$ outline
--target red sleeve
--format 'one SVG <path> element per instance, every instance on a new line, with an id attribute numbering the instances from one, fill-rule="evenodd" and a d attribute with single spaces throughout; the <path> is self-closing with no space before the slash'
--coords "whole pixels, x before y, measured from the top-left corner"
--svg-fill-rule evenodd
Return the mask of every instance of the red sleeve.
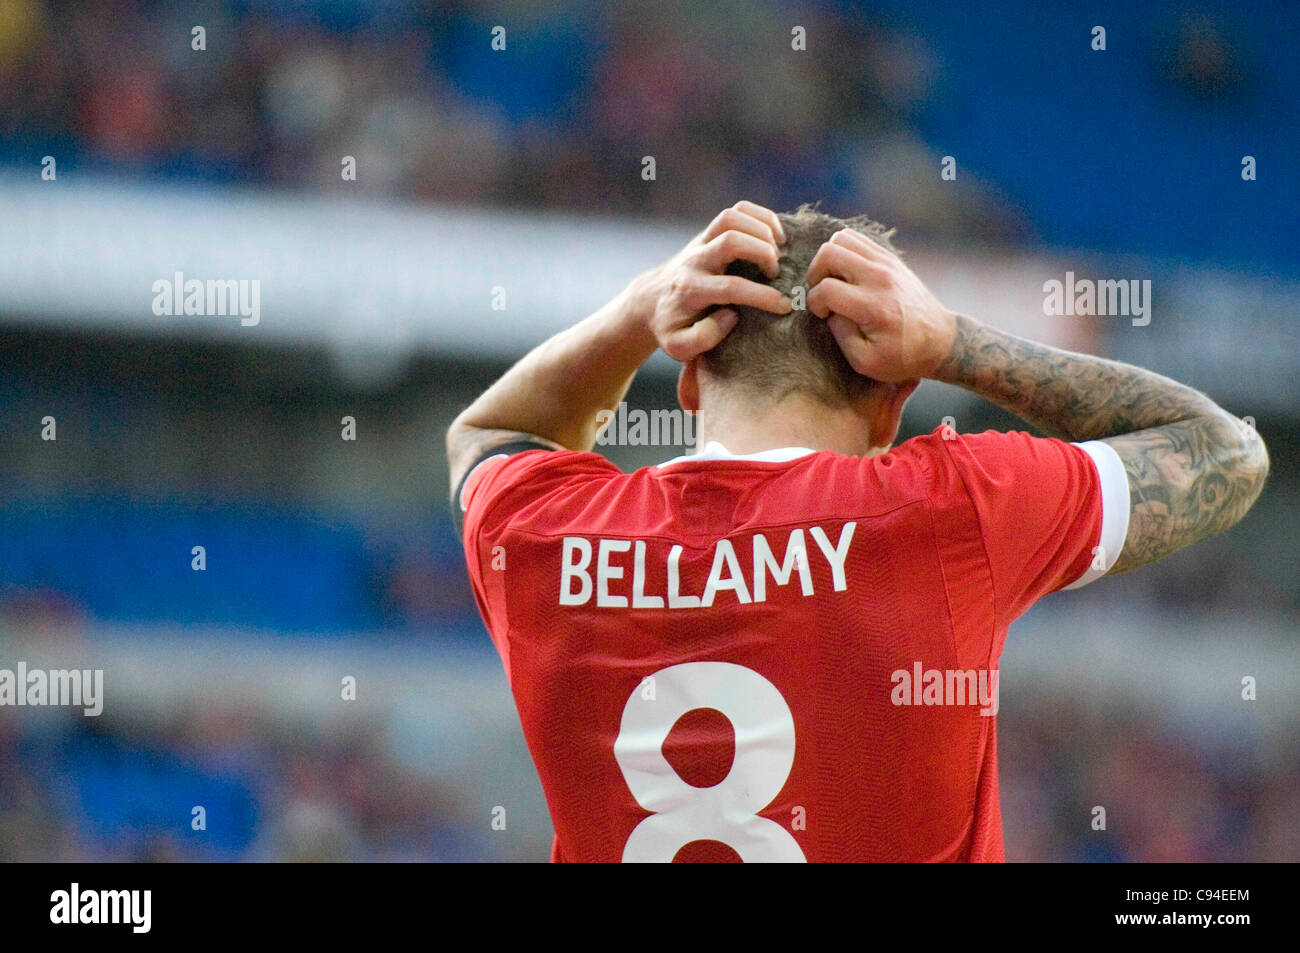
<path id="1" fill-rule="evenodd" d="M 511 525 L 527 525 L 561 500 L 592 493 L 592 484 L 622 475 L 621 471 L 600 454 L 569 451 L 534 450 L 490 457 L 476 466 L 467 477 L 455 505 L 461 506 L 464 517 L 464 547 L 470 579 L 481 613 L 509 671 L 508 648 L 504 641 L 509 626 L 504 589 L 509 557 L 505 540 Z"/>
<path id="2" fill-rule="evenodd" d="M 1068 443 L 1060 440 L 1040 438 L 1022 432 L 957 435 L 947 430 L 949 438 L 938 441 L 961 482 L 978 521 L 992 582 L 996 616 L 1000 627 L 1009 624 L 1042 596 L 1066 587 L 1083 584 L 1103 574 L 1117 559 L 1127 525 L 1128 503 L 1126 482 L 1117 455 L 1106 445 Z M 1103 535 L 1111 551 L 1105 552 Z"/>
<path id="3" fill-rule="evenodd" d="M 554 494 L 578 489 L 578 484 L 621 475 L 621 471 L 600 454 L 589 452 L 539 450 L 492 456 L 482 461 L 466 478 L 458 502 L 464 514 L 466 548 L 474 537 L 499 527 L 502 522 L 540 510 Z"/>

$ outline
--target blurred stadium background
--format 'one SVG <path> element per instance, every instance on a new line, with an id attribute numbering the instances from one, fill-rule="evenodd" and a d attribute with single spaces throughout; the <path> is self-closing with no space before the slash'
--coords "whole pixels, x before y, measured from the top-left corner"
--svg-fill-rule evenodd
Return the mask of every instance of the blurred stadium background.
<path id="1" fill-rule="evenodd" d="M 186 3 L 0 1 L 0 666 L 103 667 L 106 711 L 96 719 L 59 708 L 0 708 L 0 860 L 545 860 L 551 829 L 499 664 L 478 619 L 447 513 L 442 432 L 456 412 L 531 344 L 591 311 L 636 273 L 662 260 L 721 208 L 746 197 L 780 209 L 818 198 L 834 214 L 865 212 L 900 228 L 896 240 L 949 304 L 1037 338 L 1134 361 L 1200 387 L 1262 430 L 1273 455 L 1273 477 L 1256 510 L 1234 531 L 1149 569 L 1045 600 L 1013 627 L 1003 665 L 1000 753 L 1009 860 L 1300 860 L 1300 588 L 1297 575 L 1300 275 L 1296 5 L 1190 1 L 1118 5 L 710 2 L 558 3 L 314 0 Z M 1153 320 L 1042 316 L 1042 282 L 1066 273 L 1153 279 Z M 261 280 L 261 320 L 152 314 L 153 281 L 185 276 Z M 962 431 L 1018 424 L 957 391 L 927 383 L 911 403 L 905 436 L 931 430 L 950 415 Z M 645 369 L 628 400 L 634 408 L 672 407 L 672 365 L 662 358 Z M 682 447 L 606 447 L 620 465 L 639 466 L 682 453 Z M 808 52 L 791 51 L 792 26 L 807 28 Z M 207 571 L 190 570 L 192 546 L 206 546 Z M 1242 156 L 1257 157 L 1258 181 L 1242 181 Z M 1089 49 L 1095 24 L 1107 28 L 1107 51 Z M 1258 701 L 1240 699 L 1246 675 L 1259 679 Z M 937 175 L 944 155 L 957 159 L 956 182 Z M 1107 808 L 1107 831 L 1091 830 L 1092 806 Z M 340 680 L 357 678 L 357 701 L 341 701 Z M 206 806 L 207 830 L 191 830 L 192 806 Z M 493 26 L 506 26 L 507 50 L 490 48 Z M 356 157 L 357 181 L 341 178 L 342 156 Z M 357 440 L 341 440 L 342 417 L 356 418 Z M 45 416 L 57 419 L 57 441 L 40 439 Z M 506 831 L 491 828 L 493 807 L 507 807 Z M 193 26 L 205 26 L 206 51 L 191 49 Z M 656 181 L 640 177 L 645 155 L 656 157 Z M 57 179 L 41 179 L 43 157 L 56 158 Z"/>

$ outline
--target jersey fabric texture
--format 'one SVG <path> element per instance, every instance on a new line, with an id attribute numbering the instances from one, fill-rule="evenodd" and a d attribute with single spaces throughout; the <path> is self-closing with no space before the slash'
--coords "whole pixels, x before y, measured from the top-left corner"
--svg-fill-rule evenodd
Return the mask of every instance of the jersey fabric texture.
<path id="1" fill-rule="evenodd" d="M 1122 463 L 1108 444 L 1066 442 L 1017 433 L 960 434 L 944 426 L 869 459 L 795 447 L 738 457 L 714 442 L 701 452 L 626 474 L 596 453 L 536 450 L 492 457 L 477 465 L 460 492 L 467 563 L 479 609 L 503 663 L 555 826 L 552 860 L 1000 861 L 1004 857 L 997 774 L 996 672 L 1009 624 L 1045 594 L 1090 582 L 1114 564 L 1128 528 L 1128 490 Z"/>

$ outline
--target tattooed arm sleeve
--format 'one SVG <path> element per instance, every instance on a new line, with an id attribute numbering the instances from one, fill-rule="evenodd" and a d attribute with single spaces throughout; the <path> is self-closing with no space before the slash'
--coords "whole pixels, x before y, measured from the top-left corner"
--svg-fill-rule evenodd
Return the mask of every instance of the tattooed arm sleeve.
<path id="1" fill-rule="evenodd" d="M 1257 498 L 1269 471 L 1268 455 L 1259 434 L 1198 391 L 1157 374 L 1127 364 L 1053 348 L 1006 334 L 965 316 L 958 316 L 953 349 L 932 376 L 939 380 L 961 386 L 1013 412 L 1050 435 L 1074 441 L 1103 440 L 1117 451 L 1125 466 L 1130 490 L 1130 522 L 1125 544 L 1112 573 L 1134 569 L 1238 523 Z"/>

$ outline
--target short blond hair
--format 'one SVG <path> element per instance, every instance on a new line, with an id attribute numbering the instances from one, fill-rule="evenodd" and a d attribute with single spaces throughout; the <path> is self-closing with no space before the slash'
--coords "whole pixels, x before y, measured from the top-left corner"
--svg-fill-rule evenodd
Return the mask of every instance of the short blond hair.
<path id="1" fill-rule="evenodd" d="M 830 406 L 843 406 L 867 395 L 877 382 L 856 372 L 845 359 L 826 322 L 807 311 L 798 309 L 780 316 L 756 308 L 738 307 L 739 323 L 720 344 L 701 357 L 707 373 L 755 398 L 774 401 L 799 392 Z M 790 297 L 797 286 L 804 286 L 807 269 L 820 247 L 838 231 L 849 227 L 897 254 L 891 242 L 893 231 L 865 216 L 840 218 L 818 211 L 814 205 L 805 204 L 793 211 L 778 214 L 787 240 L 779 249 L 779 276 L 768 279 L 759 266 L 747 261 L 733 262 L 727 272 L 775 287 Z"/>

